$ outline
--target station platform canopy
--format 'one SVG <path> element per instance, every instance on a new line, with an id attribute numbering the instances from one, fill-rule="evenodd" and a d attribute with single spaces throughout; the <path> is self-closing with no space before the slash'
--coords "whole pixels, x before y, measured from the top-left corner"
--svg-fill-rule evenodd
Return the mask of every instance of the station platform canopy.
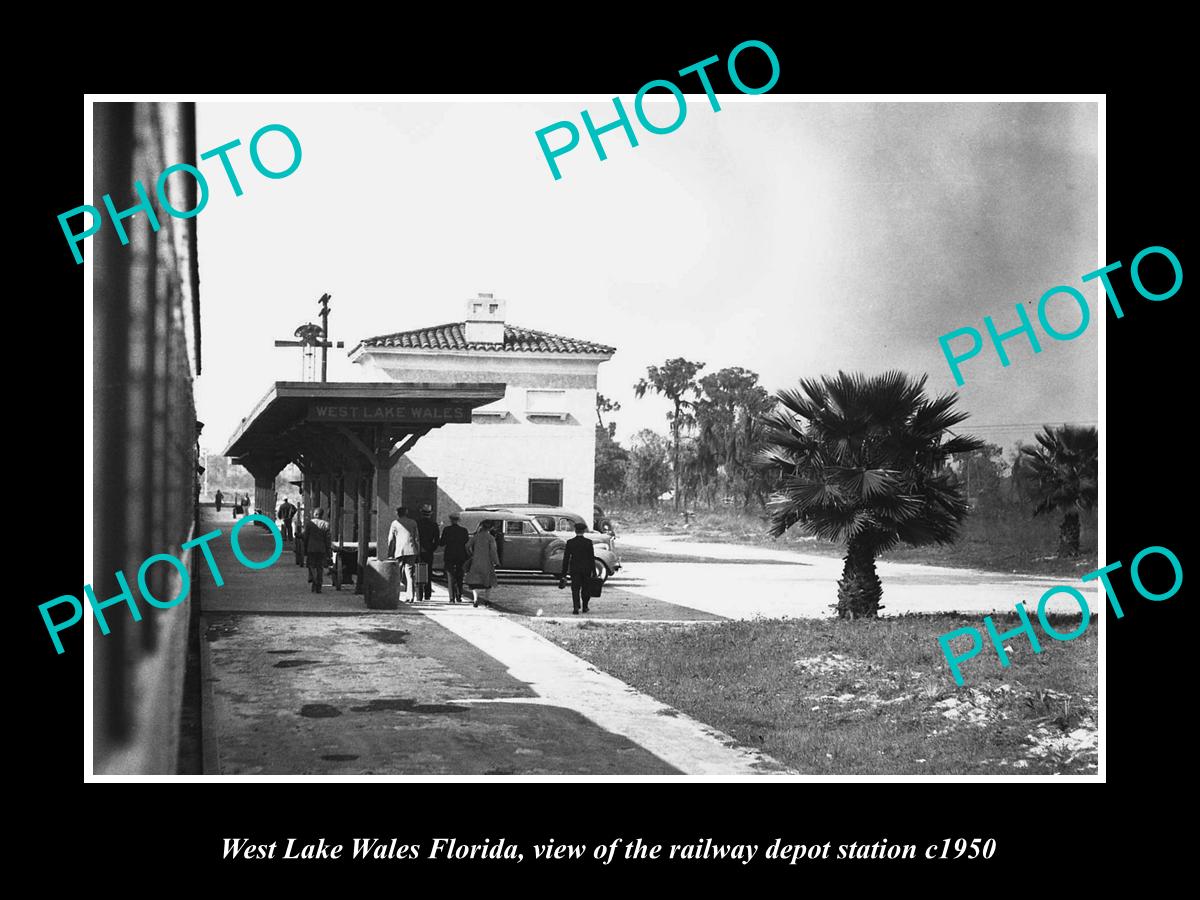
<path id="1" fill-rule="evenodd" d="M 370 486 L 373 480 L 377 517 L 375 525 L 378 546 L 383 548 L 391 518 L 385 511 L 389 508 L 390 470 L 419 439 L 437 427 L 471 423 L 474 409 L 504 398 L 505 383 L 275 382 L 236 430 L 222 453 L 254 475 L 256 489 L 255 508 L 274 518 L 274 478 L 291 461 L 304 472 L 304 492 L 310 510 L 321 504 L 333 515 L 335 538 L 341 540 L 343 500 L 348 498 L 358 506 L 356 529 L 364 538 L 369 534 Z M 367 542 L 355 536 L 365 563 Z"/>
<path id="2" fill-rule="evenodd" d="M 449 384 L 357 382 L 276 382 L 235 431 L 223 453 L 251 470 L 274 467 L 273 478 L 290 460 L 306 470 L 305 461 L 312 456 L 314 463 L 324 457 L 345 457 L 348 461 L 377 463 L 380 452 L 397 457 L 423 434 L 449 423 L 470 423 L 473 410 L 504 397 L 504 383 L 457 383 Z"/>

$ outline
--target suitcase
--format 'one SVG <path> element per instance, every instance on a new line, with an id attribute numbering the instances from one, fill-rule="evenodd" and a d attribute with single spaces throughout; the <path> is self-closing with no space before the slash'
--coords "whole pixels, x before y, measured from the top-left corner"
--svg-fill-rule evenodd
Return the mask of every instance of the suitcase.
<path id="1" fill-rule="evenodd" d="M 593 598 L 601 596 L 604 583 L 604 581 L 598 578 L 590 577 L 587 582 L 587 592 L 591 598 Z"/>

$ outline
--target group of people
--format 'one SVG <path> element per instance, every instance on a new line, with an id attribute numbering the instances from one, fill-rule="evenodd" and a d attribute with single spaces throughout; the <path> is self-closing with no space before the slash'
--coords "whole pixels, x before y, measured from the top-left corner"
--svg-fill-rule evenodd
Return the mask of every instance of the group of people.
<path id="1" fill-rule="evenodd" d="M 234 519 L 243 514 L 247 515 L 251 514 L 252 509 L 251 504 L 251 497 L 247 494 L 235 494 L 232 512 Z M 215 510 L 218 514 L 221 510 L 224 502 L 225 496 L 222 491 L 217 490 L 214 496 L 215 502 Z"/>
<path id="2" fill-rule="evenodd" d="M 476 534 L 472 535 L 460 524 L 460 513 L 450 513 L 450 524 L 440 531 L 432 516 L 431 504 L 422 504 L 417 521 L 411 518 L 405 506 L 396 507 L 396 517 L 389 530 L 387 556 L 401 563 L 405 580 L 405 600 L 410 603 L 433 598 L 430 574 L 434 553 L 438 547 L 444 548 L 444 562 L 451 603 L 462 603 L 464 585 L 473 590 L 473 606 L 489 605 L 488 592 L 496 583 L 495 570 L 500 564 L 496 541 L 486 522 L 481 522 Z"/>
<path id="3" fill-rule="evenodd" d="M 431 504 L 423 504 L 419 511 L 419 518 L 414 522 L 405 506 L 396 507 L 396 517 L 389 529 L 387 558 L 398 560 L 404 570 L 406 603 L 432 599 L 430 575 L 434 553 L 438 547 L 444 548 L 444 560 L 450 603 L 462 603 L 464 586 L 472 591 L 472 606 L 490 606 L 490 591 L 497 583 L 496 570 L 502 564 L 497 539 L 502 540 L 502 522 L 482 519 L 472 535 L 460 524 L 461 516 L 456 511 L 450 514 L 450 524 L 440 531 L 433 520 Z M 594 544 L 585 536 L 586 526 L 578 522 L 575 537 L 566 542 L 559 585 L 562 589 L 570 578 L 574 614 L 589 612 L 590 585 L 595 569 Z"/>
<path id="4" fill-rule="evenodd" d="M 401 563 L 405 584 L 405 601 L 411 603 L 432 598 L 431 572 L 434 552 L 443 547 L 450 604 L 463 603 L 464 588 L 472 590 L 472 606 L 490 606 L 490 591 L 497 583 L 496 570 L 502 564 L 498 541 L 502 539 L 502 522 L 482 519 L 473 535 L 460 524 L 461 516 L 457 511 L 449 515 L 450 523 L 440 530 L 433 518 L 431 504 L 422 504 L 417 519 L 410 518 L 407 506 L 398 506 L 388 534 L 386 557 Z M 289 542 L 301 536 L 311 592 L 322 593 L 325 569 L 332 560 L 332 530 L 323 508 L 316 507 L 306 521 L 300 514 L 300 507 L 285 498 L 276 512 L 283 538 Z M 559 585 L 562 589 L 570 578 L 574 614 L 588 612 L 589 583 L 594 574 L 595 558 L 592 541 L 585 536 L 586 526 L 580 522 L 576 527 L 576 536 L 566 543 Z M 224 496 L 218 491 L 216 498 L 218 512 Z M 303 534 L 296 527 L 299 515 Z"/>

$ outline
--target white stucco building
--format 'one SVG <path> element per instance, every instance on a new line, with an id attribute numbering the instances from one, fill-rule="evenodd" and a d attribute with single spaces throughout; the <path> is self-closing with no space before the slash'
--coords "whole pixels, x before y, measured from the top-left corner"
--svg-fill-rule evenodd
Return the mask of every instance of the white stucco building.
<path id="1" fill-rule="evenodd" d="M 391 380 L 407 382 L 504 382 L 507 386 L 504 399 L 476 410 L 469 425 L 453 425 L 437 429 L 420 439 L 392 471 L 391 498 L 414 509 L 424 502 L 434 503 L 435 515 L 444 523 L 449 512 L 486 503 L 559 503 L 591 520 L 594 488 L 595 408 L 598 367 L 616 351 L 611 347 L 507 324 L 506 302 L 486 293 L 468 301 L 465 321 L 365 338 L 350 353 L 350 360 L 367 368 L 363 380 Z"/>

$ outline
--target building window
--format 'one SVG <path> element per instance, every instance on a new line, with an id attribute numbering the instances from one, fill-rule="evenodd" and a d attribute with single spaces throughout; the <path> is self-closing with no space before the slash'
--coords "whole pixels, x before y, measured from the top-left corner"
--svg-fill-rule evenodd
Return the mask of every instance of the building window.
<path id="1" fill-rule="evenodd" d="M 566 390 L 526 390 L 526 412 L 528 417 L 536 417 L 541 416 L 565 419 L 567 415 Z"/>
<path id="2" fill-rule="evenodd" d="M 544 479 L 529 479 L 529 503 L 554 506 L 561 506 L 563 482 L 561 479 L 556 480 Z"/>

